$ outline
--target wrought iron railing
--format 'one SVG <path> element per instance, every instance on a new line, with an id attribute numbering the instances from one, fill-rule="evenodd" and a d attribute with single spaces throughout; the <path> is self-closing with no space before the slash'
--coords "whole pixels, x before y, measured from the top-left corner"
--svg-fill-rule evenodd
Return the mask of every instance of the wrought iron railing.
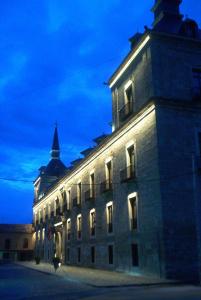
<path id="1" fill-rule="evenodd" d="M 112 191 L 112 182 L 109 180 L 105 180 L 107 181 L 101 182 L 100 187 L 100 193 L 104 193 L 110 191 Z"/>
<path id="2" fill-rule="evenodd" d="M 85 194 L 85 201 L 91 201 L 95 199 L 95 190 L 94 189 L 90 189 L 86 191 Z"/>
<path id="3" fill-rule="evenodd" d="M 126 168 L 121 170 L 120 173 L 120 178 L 121 182 L 124 182 L 135 178 L 136 177 L 135 174 L 135 169 L 134 165 L 131 165 L 127 167 Z"/>

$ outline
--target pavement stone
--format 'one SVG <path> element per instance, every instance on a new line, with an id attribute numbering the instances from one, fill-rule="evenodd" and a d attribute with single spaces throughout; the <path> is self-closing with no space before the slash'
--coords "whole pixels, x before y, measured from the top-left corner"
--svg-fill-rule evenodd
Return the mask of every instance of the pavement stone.
<path id="1" fill-rule="evenodd" d="M 127 273 L 112 271 L 103 270 L 87 268 L 82 267 L 61 265 L 61 266 L 55 273 L 53 265 L 43 262 L 38 265 L 34 262 L 17 262 L 22 266 L 36 270 L 40 272 L 51 274 L 63 277 L 70 281 L 74 281 L 83 283 L 91 286 L 98 287 L 115 287 L 138 286 L 161 285 L 165 285 L 178 284 L 178 281 L 167 280 L 155 277 L 147 276 L 142 276 L 138 274 L 132 273 Z"/>

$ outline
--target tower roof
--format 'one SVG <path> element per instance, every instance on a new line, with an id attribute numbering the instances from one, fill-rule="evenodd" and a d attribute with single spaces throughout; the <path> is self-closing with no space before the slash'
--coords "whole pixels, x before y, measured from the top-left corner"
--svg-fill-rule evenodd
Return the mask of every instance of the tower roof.
<path id="1" fill-rule="evenodd" d="M 58 135 L 57 124 L 55 127 L 53 139 L 51 154 L 52 159 L 59 159 L 60 157 L 60 151 L 59 140 Z"/>
<path id="2" fill-rule="evenodd" d="M 158 31 L 162 31 L 172 33 L 178 33 L 178 31 L 181 25 L 183 16 L 180 13 L 180 5 L 182 1 L 183 0 L 155 0 L 155 3 L 152 9 L 153 14 L 154 12 L 154 16 L 153 29 L 154 29 Z"/>
<path id="3" fill-rule="evenodd" d="M 59 143 L 58 135 L 57 124 L 55 127 L 54 135 L 53 139 L 52 150 L 60 150 Z"/>

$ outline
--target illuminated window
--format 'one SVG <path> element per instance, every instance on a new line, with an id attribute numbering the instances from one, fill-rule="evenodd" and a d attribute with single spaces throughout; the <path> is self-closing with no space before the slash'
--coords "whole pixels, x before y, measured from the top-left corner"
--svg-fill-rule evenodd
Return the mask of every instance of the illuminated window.
<path id="1" fill-rule="evenodd" d="M 91 237 L 94 237 L 95 236 L 96 224 L 96 214 L 95 209 L 92 209 L 90 212 L 90 233 Z"/>
<path id="2" fill-rule="evenodd" d="M 62 190 L 61 194 L 62 198 L 63 206 L 63 211 L 65 212 L 67 209 L 67 205 L 66 192 L 65 190 Z"/>
<path id="3" fill-rule="evenodd" d="M 130 222 L 130 226 L 131 230 L 137 230 L 138 226 L 138 218 L 137 214 L 138 216 L 137 209 L 137 198 L 135 193 L 134 195 L 130 195 L 128 199 L 129 209 Z"/>
<path id="4" fill-rule="evenodd" d="M 111 202 L 107 204 L 106 208 L 107 212 L 106 210 L 107 218 L 107 231 L 108 233 L 112 233 L 113 231 L 113 203 Z"/>
<path id="5" fill-rule="evenodd" d="M 130 81 L 125 85 L 124 92 L 124 104 L 122 108 L 120 109 L 119 114 L 120 121 L 122 122 L 129 116 L 130 116 L 133 111 L 133 105 L 134 101 L 133 92 L 133 86 L 131 81 Z"/>
<path id="6" fill-rule="evenodd" d="M 68 189 L 67 194 L 67 210 L 70 210 L 71 196 L 71 191 L 72 190 Z"/>
<path id="7" fill-rule="evenodd" d="M 58 197 L 57 197 L 55 201 L 56 213 L 56 215 L 60 215 L 60 211 L 61 213 L 60 209 L 60 205 Z"/>
<path id="8" fill-rule="evenodd" d="M 81 200 L 82 190 L 81 183 L 80 181 L 77 185 L 77 204 L 80 205 L 81 204 Z"/>
<path id="9" fill-rule="evenodd" d="M 94 200 L 95 196 L 95 178 L 94 173 L 91 173 L 90 176 L 90 198 L 93 198 Z"/>
<path id="10" fill-rule="evenodd" d="M 125 182 L 134 178 L 135 176 L 135 158 L 134 145 L 132 145 L 126 148 L 126 168 L 120 171 L 120 176 L 121 182 Z"/>
<path id="11" fill-rule="evenodd" d="M 77 238 L 80 239 L 81 239 L 82 235 L 82 218 L 81 214 L 77 216 Z"/>
<path id="12" fill-rule="evenodd" d="M 71 219 L 68 219 L 67 222 L 67 240 L 70 240 L 71 238 Z"/>

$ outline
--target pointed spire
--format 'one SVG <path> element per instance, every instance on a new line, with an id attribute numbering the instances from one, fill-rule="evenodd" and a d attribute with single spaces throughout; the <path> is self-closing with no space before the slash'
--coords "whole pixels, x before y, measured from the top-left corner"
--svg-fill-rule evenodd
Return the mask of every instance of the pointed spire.
<path id="1" fill-rule="evenodd" d="M 51 153 L 51 157 L 54 159 L 59 159 L 60 157 L 60 151 L 59 142 L 58 135 L 57 124 L 56 122 L 55 128 L 53 140 Z"/>

